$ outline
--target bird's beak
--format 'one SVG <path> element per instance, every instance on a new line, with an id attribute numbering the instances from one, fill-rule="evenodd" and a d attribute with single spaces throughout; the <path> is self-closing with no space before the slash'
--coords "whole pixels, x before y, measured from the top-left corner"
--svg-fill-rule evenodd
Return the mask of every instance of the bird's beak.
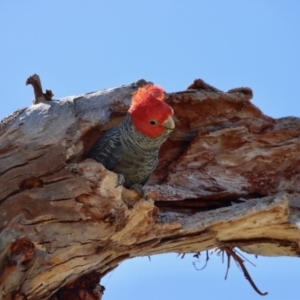
<path id="1" fill-rule="evenodd" d="M 173 131 L 175 127 L 175 125 L 174 121 L 172 117 L 170 117 L 163 123 L 163 127 L 168 131 Z"/>

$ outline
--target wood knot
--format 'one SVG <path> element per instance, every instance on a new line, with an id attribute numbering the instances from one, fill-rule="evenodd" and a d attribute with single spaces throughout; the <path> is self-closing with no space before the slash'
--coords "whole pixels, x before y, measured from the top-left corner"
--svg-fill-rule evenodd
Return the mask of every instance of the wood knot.
<path id="1" fill-rule="evenodd" d="M 75 299 L 80 300 L 93 299 L 91 300 L 101 299 L 105 289 L 105 287 L 99 284 L 101 278 L 101 274 L 97 272 L 93 272 L 83 276 L 75 281 L 69 284 L 62 288 L 53 295 L 50 299 L 53 300 L 58 300 L 62 299 L 67 300 L 73 300 Z"/>
<path id="2" fill-rule="evenodd" d="M 19 186 L 20 190 L 25 190 L 33 188 L 39 188 L 43 187 L 43 182 L 40 178 L 36 177 L 33 176 L 23 180 Z"/>
<path id="3" fill-rule="evenodd" d="M 236 88 L 228 90 L 227 93 L 233 94 L 236 93 L 240 93 L 248 97 L 249 99 L 249 100 L 253 98 L 253 92 L 251 88 L 247 87 L 238 87 L 240 88 Z"/>
<path id="4" fill-rule="evenodd" d="M 27 300 L 27 298 L 25 294 L 21 293 L 16 293 L 13 298 L 13 300 Z"/>
<path id="5" fill-rule="evenodd" d="M 137 81 L 132 84 L 136 87 L 142 87 L 148 84 L 154 84 L 151 82 L 147 82 L 146 80 L 142 79 L 141 79 Z"/>
<path id="6" fill-rule="evenodd" d="M 28 239 L 24 237 L 17 240 L 12 243 L 10 247 L 10 252 L 7 257 L 11 260 L 15 261 L 18 263 L 22 263 L 24 262 L 32 259 L 35 253 L 35 247 L 33 243 Z"/>
<path id="7" fill-rule="evenodd" d="M 47 101 L 48 99 L 48 101 L 52 100 L 52 98 L 54 95 L 51 90 L 47 90 L 46 88 L 46 93 L 45 91 L 44 95 Z"/>
<path id="8" fill-rule="evenodd" d="M 208 84 L 201 79 L 200 78 L 196 78 L 190 86 L 188 86 L 187 90 L 201 90 L 211 92 L 216 92 L 218 93 L 223 92 L 214 87 Z"/>

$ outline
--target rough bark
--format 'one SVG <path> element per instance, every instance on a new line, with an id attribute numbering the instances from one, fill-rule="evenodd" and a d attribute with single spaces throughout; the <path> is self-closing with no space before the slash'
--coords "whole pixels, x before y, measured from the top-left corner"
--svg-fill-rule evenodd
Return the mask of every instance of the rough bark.
<path id="1" fill-rule="evenodd" d="M 130 85 L 38 104 L 18 111 L 0 122 L 0 299 L 100 299 L 104 289 L 97 282 L 126 258 L 172 252 L 184 253 L 201 251 L 217 247 L 237 247 L 249 253 L 272 256 L 281 255 L 299 256 L 300 186 L 300 119 L 291 117 L 273 119 L 265 115 L 250 102 L 253 93 L 247 88 L 234 89 L 227 92 L 222 92 L 197 79 L 187 90 L 166 95 L 166 101 L 175 109 L 176 129 L 160 151 L 160 163 L 147 185 L 149 200 L 140 199 L 135 192 L 116 185 L 117 176 L 91 159 L 85 159 L 85 154 L 102 132 L 122 121 L 128 108 L 132 92 L 147 82 L 142 80 Z"/>

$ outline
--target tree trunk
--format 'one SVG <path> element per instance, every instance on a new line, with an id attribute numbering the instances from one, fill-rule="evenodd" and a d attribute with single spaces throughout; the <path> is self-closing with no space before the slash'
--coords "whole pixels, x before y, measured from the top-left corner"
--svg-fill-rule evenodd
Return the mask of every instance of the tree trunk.
<path id="1" fill-rule="evenodd" d="M 122 121 L 130 104 L 131 95 L 138 87 L 147 84 L 143 79 L 134 84 L 38 104 L 19 111 L 1 121 L 0 126 L 0 299 L 100 299 L 104 288 L 98 284 L 100 279 L 123 261 L 133 257 L 172 252 L 184 253 L 197 252 L 218 247 L 226 249 L 237 247 L 249 253 L 271 256 L 299 256 L 300 157 L 300 120 L 292 117 L 273 119 L 265 115 L 250 102 L 253 93 L 247 88 L 239 88 L 224 93 L 197 79 L 187 90 L 166 95 L 166 100 L 174 109 L 176 128 L 170 138 L 161 148 L 159 165 L 146 186 L 150 200 L 141 199 L 137 193 L 120 186 L 116 187 L 117 176 L 92 159 L 85 159 L 85 155 L 102 132 Z"/>

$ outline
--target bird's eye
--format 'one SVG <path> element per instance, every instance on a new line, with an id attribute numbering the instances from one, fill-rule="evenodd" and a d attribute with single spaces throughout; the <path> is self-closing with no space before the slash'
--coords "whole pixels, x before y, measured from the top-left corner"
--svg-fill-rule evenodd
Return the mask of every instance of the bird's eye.
<path id="1" fill-rule="evenodd" d="M 150 122 L 149 123 L 153 126 L 157 124 L 158 123 L 154 120 L 150 120 Z"/>

